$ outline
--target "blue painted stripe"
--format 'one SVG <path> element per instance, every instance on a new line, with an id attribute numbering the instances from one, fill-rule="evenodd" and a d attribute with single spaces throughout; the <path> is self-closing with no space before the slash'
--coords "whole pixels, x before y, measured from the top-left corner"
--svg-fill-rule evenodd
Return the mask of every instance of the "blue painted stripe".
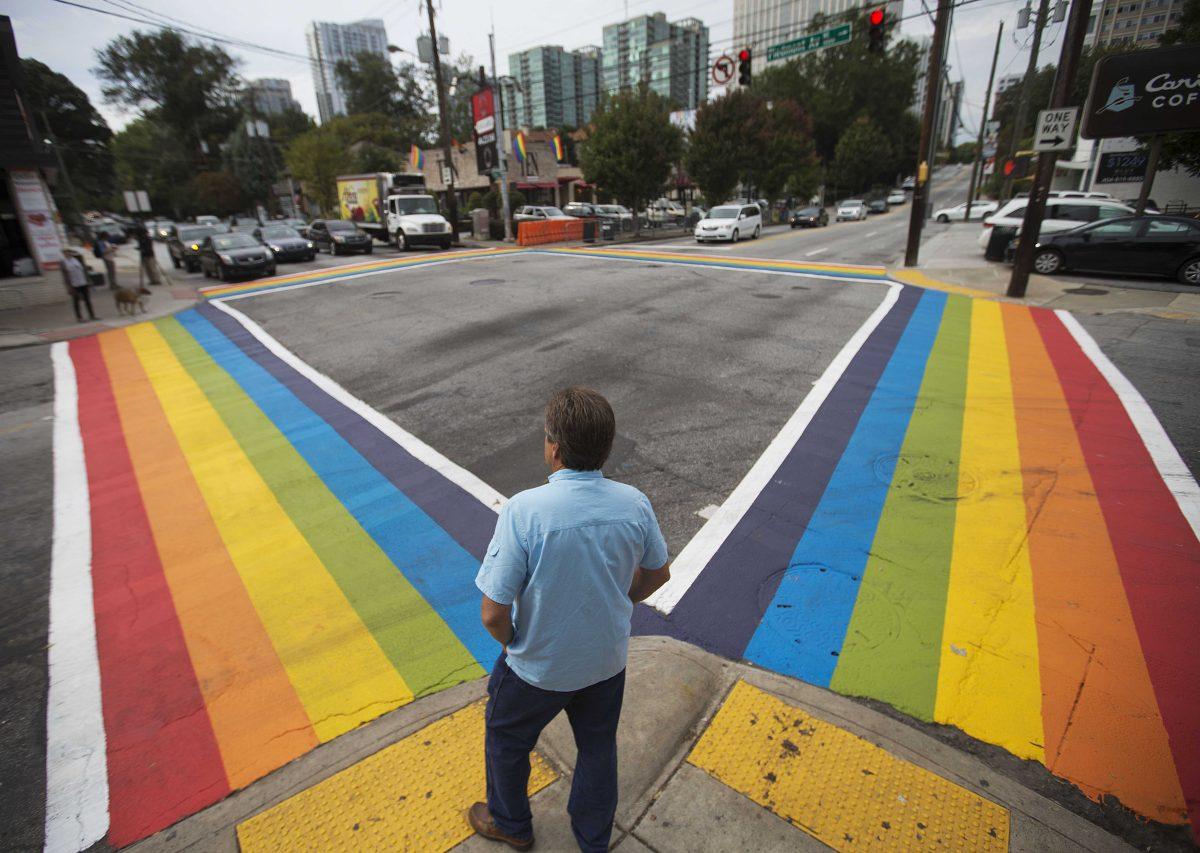
<path id="1" fill-rule="evenodd" d="M 341 435 L 195 310 L 177 315 L 179 321 L 210 355 L 232 377 L 296 449 L 334 495 L 445 622 L 482 667 L 491 667 L 499 647 L 482 626 L 479 617 L 479 596 L 473 583 L 479 562 L 355 450 Z"/>
<path id="2" fill-rule="evenodd" d="M 810 522 L 795 549 L 786 572 L 746 650 L 744 657 L 762 666 L 826 687 L 833 675 L 889 487 L 893 465 L 888 464 L 900 451 L 947 298 L 946 294 L 926 290 L 892 356 Z"/>

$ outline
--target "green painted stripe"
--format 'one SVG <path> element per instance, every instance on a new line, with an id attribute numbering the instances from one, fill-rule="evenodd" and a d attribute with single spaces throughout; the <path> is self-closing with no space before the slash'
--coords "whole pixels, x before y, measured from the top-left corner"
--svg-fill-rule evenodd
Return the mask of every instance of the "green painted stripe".
<path id="1" fill-rule="evenodd" d="M 327 487 L 298 452 L 238 384 L 205 350 L 175 318 L 156 321 L 157 327 L 234 436 L 277 500 L 318 556 L 389 660 L 416 697 L 479 675 L 483 672 L 462 643 Z"/>
<path id="2" fill-rule="evenodd" d="M 968 360 L 971 301 L 962 295 L 949 297 L 898 460 L 877 460 L 875 465 L 896 467 L 830 689 L 838 692 L 881 699 L 922 720 L 933 720 L 942 633 L 959 491 L 959 463 Z"/>

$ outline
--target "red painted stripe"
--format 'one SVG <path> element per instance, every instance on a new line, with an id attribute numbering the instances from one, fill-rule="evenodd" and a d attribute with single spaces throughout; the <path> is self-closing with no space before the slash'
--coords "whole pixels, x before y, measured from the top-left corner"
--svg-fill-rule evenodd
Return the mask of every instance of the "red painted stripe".
<path id="1" fill-rule="evenodd" d="M 107 371 L 96 336 L 70 342 L 70 352 L 78 375 L 79 417 L 85 453 L 92 517 L 92 572 L 110 791 L 110 844 L 120 847 L 147 836 L 222 798 L 230 791 L 214 734 L 191 664 L 142 501 L 121 427 Z"/>
<path id="2" fill-rule="evenodd" d="M 1200 615 L 1200 546 L 1116 393 L 1053 312 L 1037 308 L 1033 313 L 1062 385 L 1112 541 L 1122 579 L 1190 815 L 1194 838 L 1200 839 L 1200 703 L 1196 700 L 1200 676 L 1200 659 L 1195 650 L 1195 624 Z"/>

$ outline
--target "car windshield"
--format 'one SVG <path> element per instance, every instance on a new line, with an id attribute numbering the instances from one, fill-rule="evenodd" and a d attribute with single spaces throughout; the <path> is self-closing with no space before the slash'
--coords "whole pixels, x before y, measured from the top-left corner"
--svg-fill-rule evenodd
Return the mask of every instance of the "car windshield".
<path id="1" fill-rule="evenodd" d="M 435 215 L 439 213 L 435 202 L 432 198 L 424 197 L 413 197 L 409 198 L 400 198 L 396 199 L 397 212 L 403 215 L 420 214 L 433 214 Z"/>
<path id="2" fill-rule="evenodd" d="M 211 227 L 194 228 L 182 229 L 178 231 L 179 239 L 183 242 L 197 242 L 215 233 L 215 229 Z"/>
<path id="3" fill-rule="evenodd" d="M 294 228 L 297 227 L 302 227 L 306 224 L 303 220 L 297 219 L 287 219 L 283 221 L 286 225 Z"/>
<path id="4" fill-rule="evenodd" d="M 560 217 L 565 216 L 562 210 L 556 207 L 543 207 L 542 209 L 547 217 Z"/>
<path id="5" fill-rule="evenodd" d="M 214 236 L 212 242 L 214 248 L 220 250 L 240 248 L 249 248 L 256 247 L 258 244 L 250 235 L 242 233 L 235 233 L 233 234 Z"/>
<path id="6" fill-rule="evenodd" d="M 359 230 L 352 222 L 339 220 L 327 221 L 326 225 L 327 229 L 332 232 L 334 231 L 351 232 Z"/>
<path id="7" fill-rule="evenodd" d="M 708 218 L 715 219 L 733 219 L 737 217 L 740 211 L 739 207 L 719 207 L 711 210 L 708 215 Z"/>
<path id="8" fill-rule="evenodd" d="M 841 206 L 852 206 L 861 205 L 865 202 L 861 201 L 863 200 L 853 199 L 842 201 Z"/>
<path id="9" fill-rule="evenodd" d="M 815 207 L 809 207 L 801 209 L 797 213 L 798 215 L 809 216 L 814 216 L 819 214 L 819 209 Z"/>
<path id="10" fill-rule="evenodd" d="M 281 225 L 273 225 L 262 228 L 260 233 L 263 238 L 274 239 L 281 239 L 298 238 L 299 234 L 293 229 L 289 227 Z"/>

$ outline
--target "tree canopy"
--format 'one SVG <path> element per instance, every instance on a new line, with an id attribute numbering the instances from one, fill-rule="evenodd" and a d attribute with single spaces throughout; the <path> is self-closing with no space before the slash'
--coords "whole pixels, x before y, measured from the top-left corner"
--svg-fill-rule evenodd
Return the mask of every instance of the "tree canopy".
<path id="1" fill-rule="evenodd" d="M 308 196 L 314 200 L 325 210 L 333 210 L 337 204 L 336 176 L 349 172 L 352 165 L 351 155 L 337 134 L 327 127 L 312 130 L 297 137 L 288 148 L 285 157 L 286 163 L 293 177 L 303 182 Z"/>

